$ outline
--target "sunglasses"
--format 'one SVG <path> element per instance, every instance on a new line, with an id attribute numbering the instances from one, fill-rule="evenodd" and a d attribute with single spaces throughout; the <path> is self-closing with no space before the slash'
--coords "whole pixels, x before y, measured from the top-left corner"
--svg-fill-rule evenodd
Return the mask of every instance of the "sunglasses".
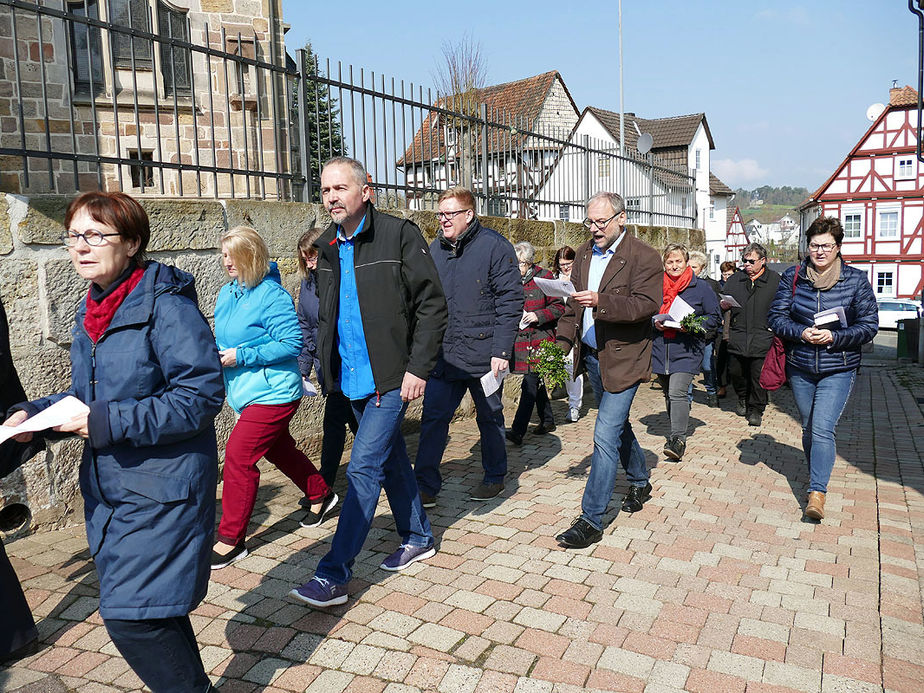
<path id="1" fill-rule="evenodd" d="M 742 263 L 750 265 L 751 264 L 755 264 L 763 259 L 764 258 L 760 258 L 756 259 L 742 259 Z"/>

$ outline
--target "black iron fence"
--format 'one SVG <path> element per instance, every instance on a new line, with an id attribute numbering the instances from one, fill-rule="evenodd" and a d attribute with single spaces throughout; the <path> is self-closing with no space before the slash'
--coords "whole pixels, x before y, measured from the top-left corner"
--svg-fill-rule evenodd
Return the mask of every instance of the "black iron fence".
<path id="1" fill-rule="evenodd" d="M 0 190 L 31 193 L 116 189 L 143 195 L 267 198 L 318 201 L 320 164 L 331 156 L 346 154 L 366 163 L 379 206 L 433 209 L 439 192 L 454 184 L 472 188 L 482 214 L 536 219 L 582 220 L 586 198 L 601 189 L 623 193 L 632 222 L 690 227 L 696 223 L 695 176 L 684 164 L 670 164 L 620 149 L 616 138 L 595 131 L 595 136 L 573 129 L 578 116 L 566 108 L 525 116 L 469 95 L 445 97 L 421 86 L 327 61 L 321 66 L 311 53 L 298 50 L 294 61 L 285 55 L 280 31 L 229 32 L 159 0 L 77 0 L 49 5 L 11 0 L 0 0 L 0 35 L 11 36 L 11 44 L 0 43 Z"/>

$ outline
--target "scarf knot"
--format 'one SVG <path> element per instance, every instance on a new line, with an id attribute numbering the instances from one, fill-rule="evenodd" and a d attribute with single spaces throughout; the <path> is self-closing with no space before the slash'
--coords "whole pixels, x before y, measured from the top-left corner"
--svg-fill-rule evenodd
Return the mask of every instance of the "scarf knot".
<path id="1" fill-rule="evenodd" d="M 691 266 L 687 266 L 683 272 L 676 278 L 672 277 L 665 271 L 663 275 L 662 289 L 663 293 L 662 305 L 659 311 L 659 315 L 668 313 L 675 298 L 689 285 L 692 280 L 693 274 Z M 672 328 L 665 328 L 663 335 L 667 338 L 672 338 L 676 336 L 677 330 Z"/>

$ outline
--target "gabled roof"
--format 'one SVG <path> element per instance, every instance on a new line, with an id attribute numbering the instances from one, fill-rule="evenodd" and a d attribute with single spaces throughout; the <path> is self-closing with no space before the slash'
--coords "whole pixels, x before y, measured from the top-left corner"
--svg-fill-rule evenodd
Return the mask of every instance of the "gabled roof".
<path id="1" fill-rule="evenodd" d="M 709 194 L 712 196 L 719 196 L 732 197 L 735 195 L 734 191 L 730 188 L 716 176 L 711 171 L 709 174 Z"/>
<path id="2" fill-rule="evenodd" d="M 633 123 L 637 124 L 641 132 L 651 134 L 653 141 L 652 152 L 664 149 L 678 147 L 689 147 L 701 122 L 704 126 L 711 150 L 716 148 L 704 113 L 700 113 L 663 118 L 649 119 L 641 118 L 632 113 L 624 113 L 625 122 L 626 148 L 637 149 L 638 134 Z M 615 140 L 619 142 L 619 133 L 620 113 L 594 107 L 586 107 L 585 112 L 591 112 L 604 126 Z"/>
<path id="3" fill-rule="evenodd" d="M 562 86 L 576 114 L 578 111 L 573 99 L 558 71 L 551 71 L 532 77 L 477 89 L 473 100 L 488 106 L 488 120 L 494 120 L 493 111 L 504 112 L 506 116 L 519 119 L 527 129 L 537 120 L 548 95 L 557 80 Z M 415 134 L 412 142 L 396 164 L 403 167 L 407 162 L 416 162 L 438 158 L 446 152 L 445 129 L 438 113 L 430 111 Z M 493 127 L 489 129 L 488 150 L 493 151 L 505 148 L 516 147 L 519 142 L 515 135 L 509 135 Z M 454 110 L 451 97 L 440 97 L 434 105 L 439 108 Z"/>
<path id="4" fill-rule="evenodd" d="M 736 216 L 740 224 L 741 219 L 740 214 L 740 207 L 736 206 L 733 213 L 727 216 L 727 231 L 730 230 L 735 221 Z"/>
<path id="5" fill-rule="evenodd" d="M 870 135 L 891 112 L 897 110 L 904 110 L 912 107 L 917 108 L 918 95 L 916 90 L 907 84 L 904 88 L 896 88 L 890 89 L 890 103 L 875 120 L 835 170 L 810 196 L 806 201 L 799 205 L 798 209 L 805 209 L 818 202 L 820 196 L 840 173 Z"/>

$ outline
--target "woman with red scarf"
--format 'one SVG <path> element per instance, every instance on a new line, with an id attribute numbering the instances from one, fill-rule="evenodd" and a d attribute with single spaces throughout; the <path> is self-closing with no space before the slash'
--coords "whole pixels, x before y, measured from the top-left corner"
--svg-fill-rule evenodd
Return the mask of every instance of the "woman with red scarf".
<path id="1" fill-rule="evenodd" d="M 680 460 L 685 452 L 690 403 L 687 392 L 694 375 L 700 371 L 706 340 L 706 334 L 717 329 L 721 322 L 720 307 L 715 292 L 706 282 L 696 277 L 689 265 L 689 253 L 683 245 L 671 244 L 664 250 L 663 302 L 658 314 L 654 319 L 655 334 L 652 351 L 652 370 L 657 376 L 665 395 L 666 408 L 671 422 L 671 431 L 663 450 L 667 459 Z M 674 302 L 678 297 L 688 304 L 697 316 L 706 317 L 701 326 L 703 331 L 694 333 L 684 329 L 665 326 L 663 316 L 669 313 Z"/>

